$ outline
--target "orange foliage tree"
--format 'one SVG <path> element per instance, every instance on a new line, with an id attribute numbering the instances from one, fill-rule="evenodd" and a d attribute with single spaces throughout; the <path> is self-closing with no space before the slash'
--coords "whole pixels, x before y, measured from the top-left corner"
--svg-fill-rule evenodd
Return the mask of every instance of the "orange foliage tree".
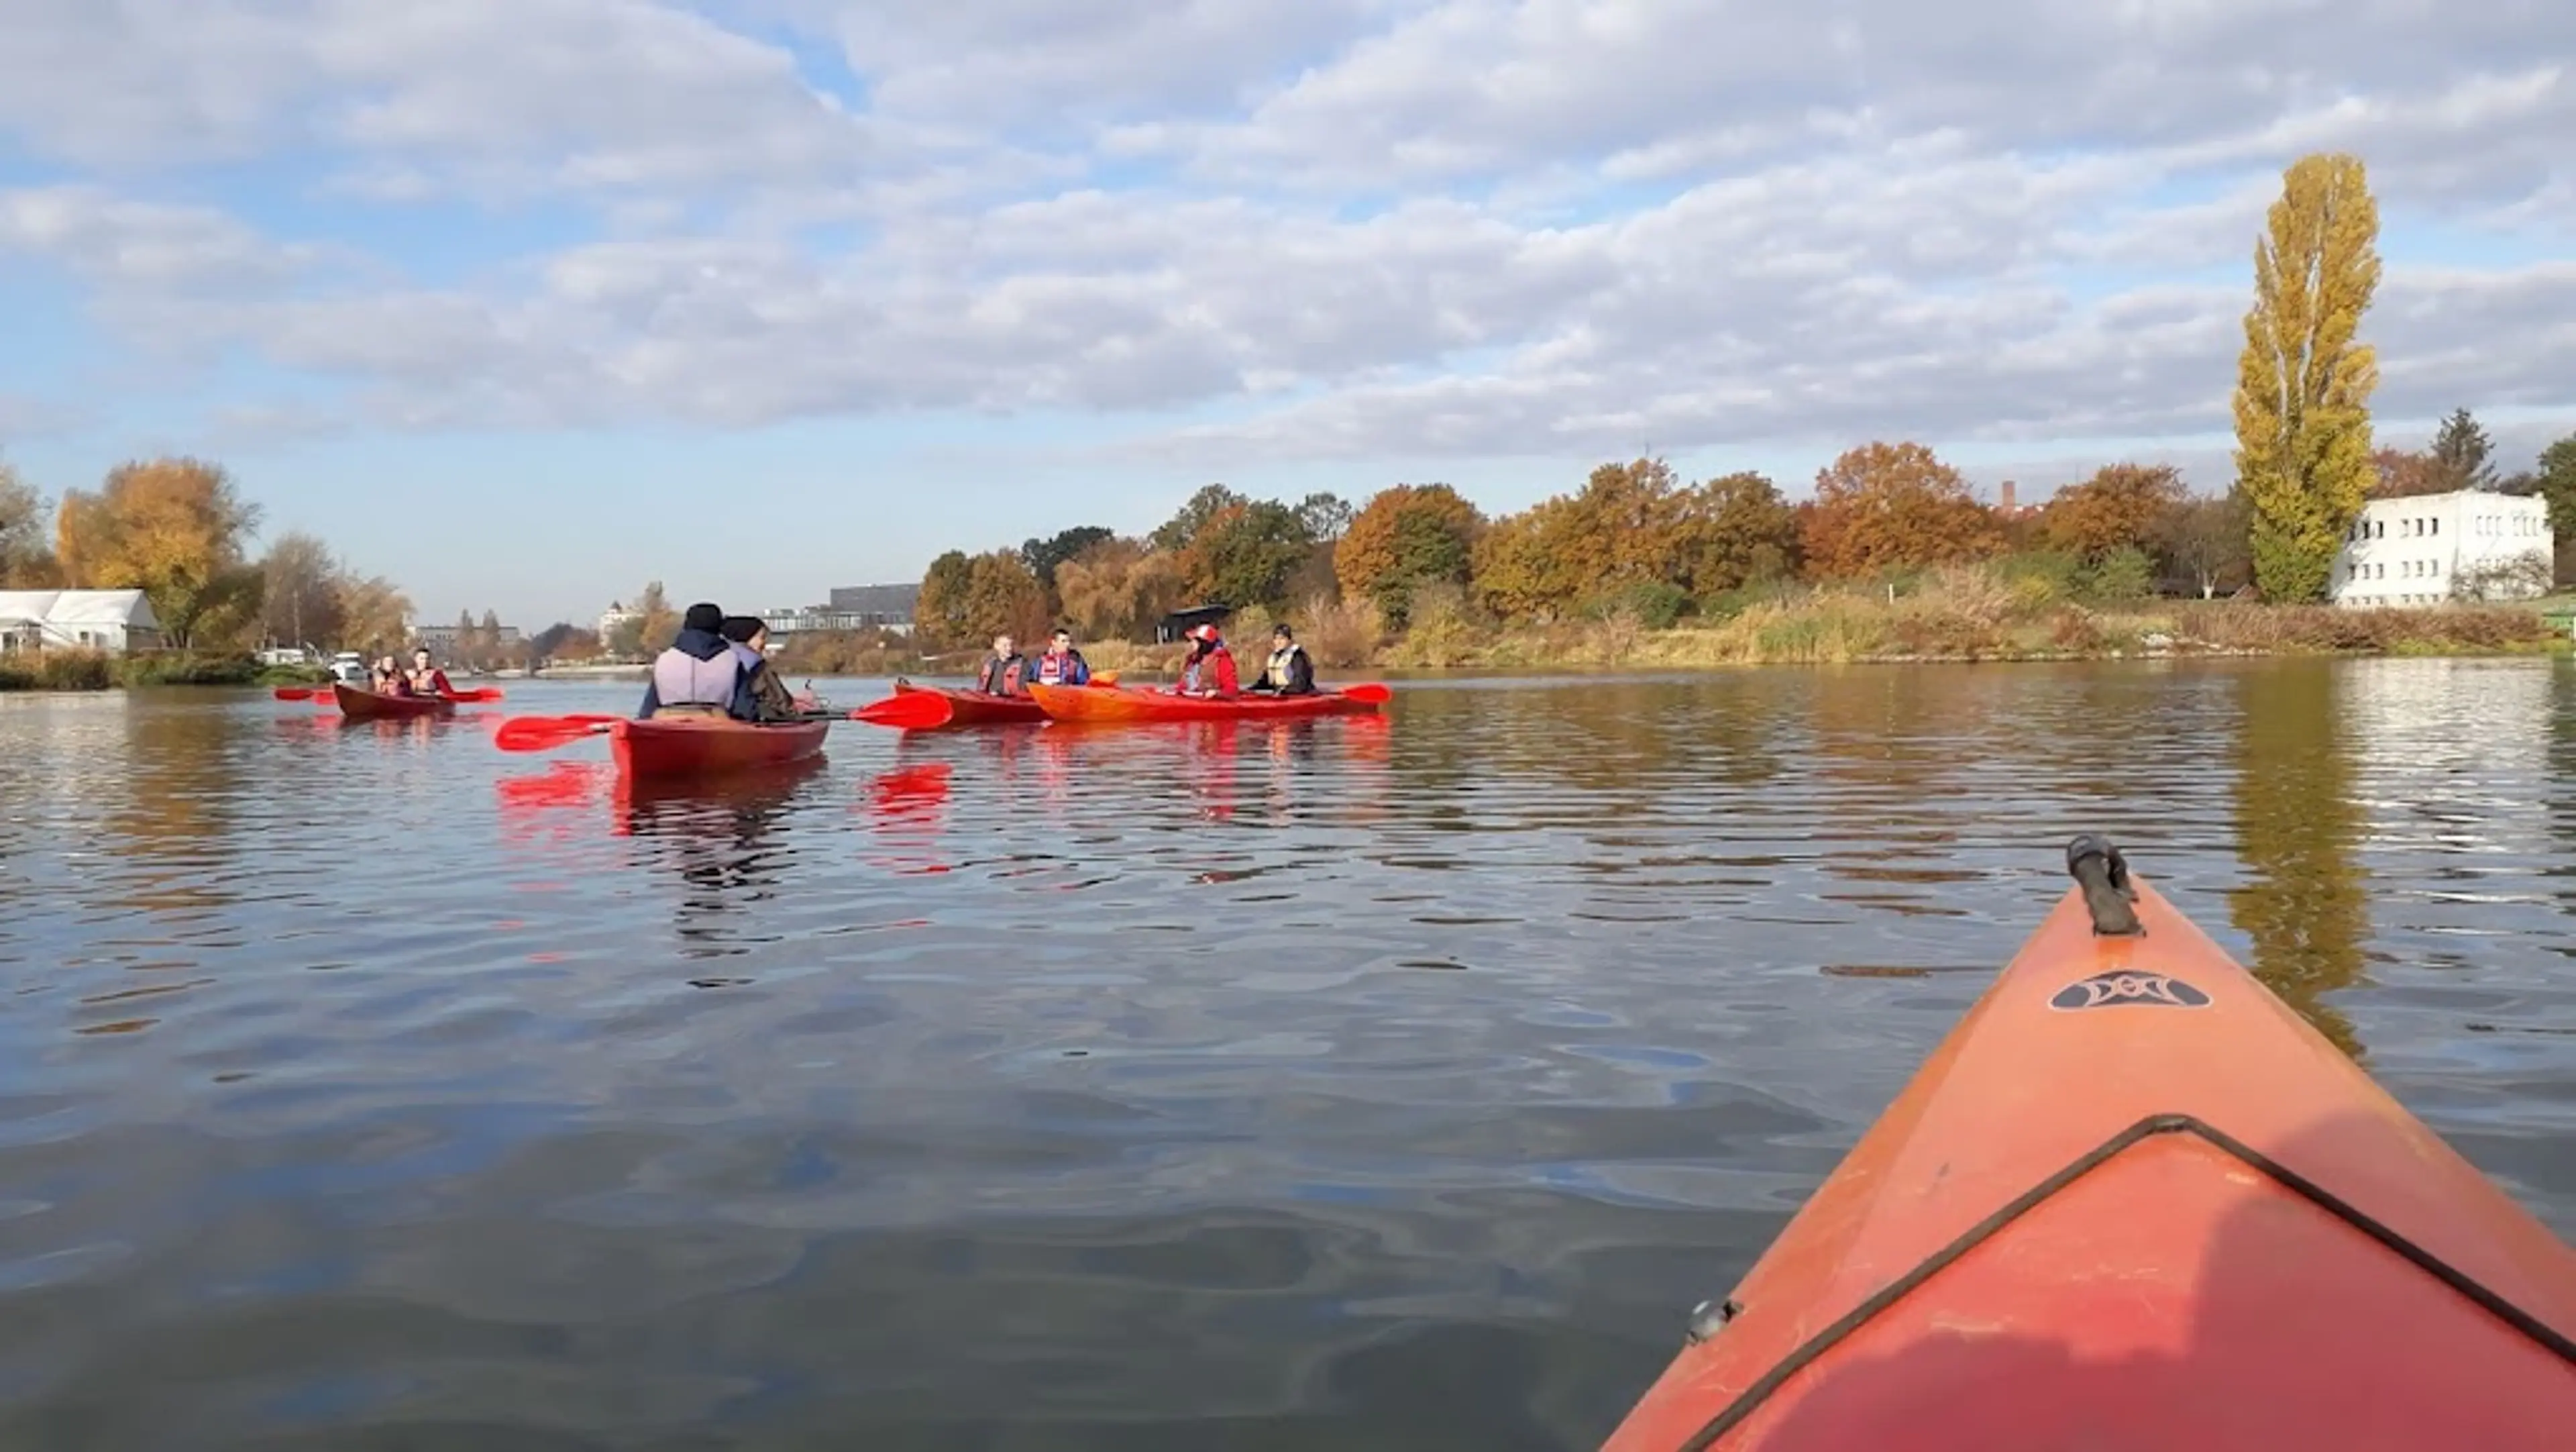
<path id="1" fill-rule="evenodd" d="M 1057 567 L 1057 591 L 1069 624 L 1088 639 L 1145 639 L 1156 621 L 1181 605 L 1187 586 L 1175 556 L 1151 550 L 1142 540 L 1118 538 L 1093 544 Z"/>
<path id="2" fill-rule="evenodd" d="M 1352 518 L 1333 549 L 1334 572 L 1345 595 L 1371 600 L 1392 624 L 1403 625 L 1410 593 L 1423 584 L 1465 584 L 1469 578 L 1475 544 L 1485 525 L 1481 512 L 1447 483 L 1418 485 L 1400 484 L 1379 492 Z"/>
<path id="3" fill-rule="evenodd" d="M 2093 561 L 2125 547 L 2152 553 L 2162 524 L 2187 498 L 2181 476 L 2171 467 L 2117 464 L 2098 470 L 2091 478 L 2061 490 L 2042 510 L 2042 536 L 2052 547 Z"/>
<path id="4" fill-rule="evenodd" d="M 1859 578 L 1887 571 L 1977 559 L 1996 552 L 2003 534 L 1993 514 L 1975 499 L 1965 479 L 1926 447 L 1913 443 L 1873 443 L 1846 452 L 1817 475 L 1815 506 L 1805 521 L 1803 543 L 1809 569 L 1825 578 Z"/>
<path id="5" fill-rule="evenodd" d="M 244 545 L 258 518 L 257 507 L 240 497 L 229 475 L 219 466 L 192 458 L 163 458 L 122 464 L 109 472 L 99 492 L 70 491 L 58 510 L 56 555 L 63 575 L 73 588 L 140 588 L 147 594 L 166 640 L 182 648 L 229 644 L 250 630 L 258 618 L 263 578 L 260 569 L 244 561 Z"/>
<path id="6" fill-rule="evenodd" d="M 1676 581 L 1703 599 L 1790 573 L 1797 565 L 1799 518 L 1767 477 L 1758 473 L 1742 472 L 1711 479 L 1685 494 L 1680 501 L 1676 543 L 1683 579 Z"/>

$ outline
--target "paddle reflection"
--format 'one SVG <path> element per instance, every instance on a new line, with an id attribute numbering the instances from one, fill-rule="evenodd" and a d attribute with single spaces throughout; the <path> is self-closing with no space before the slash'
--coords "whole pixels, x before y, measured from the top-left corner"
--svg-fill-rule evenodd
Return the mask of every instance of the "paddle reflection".
<path id="1" fill-rule="evenodd" d="M 859 808 L 870 816 L 871 850 L 862 857 L 869 866 L 897 875 L 943 874 L 953 869 L 938 853 L 939 840 L 946 821 L 953 767 L 946 761 L 918 761 L 870 777 Z"/>

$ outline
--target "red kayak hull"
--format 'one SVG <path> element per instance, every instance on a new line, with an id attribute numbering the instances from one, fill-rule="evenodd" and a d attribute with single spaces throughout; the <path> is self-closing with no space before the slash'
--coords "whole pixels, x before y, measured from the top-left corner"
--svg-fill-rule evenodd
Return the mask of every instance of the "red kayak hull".
<path id="1" fill-rule="evenodd" d="M 1127 687 L 1081 688 L 1038 684 L 1030 687 L 1034 701 L 1050 719 L 1063 722 L 1108 723 L 1223 720 L 1262 720 L 1375 713 L 1379 703 L 1329 691 L 1307 696 L 1244 695 L 1231 699 L 1192 697 Z"/>
<path id="2" fill-rule="evenodd" d="M 629 778 L 667 779 L 711 776 L 802 761 L 821 755 L 829 723 L 819 721 L 761 726 L 717 718 L 673 717 L 647 720 L 618 719 L 610 724 L 612 758 L 620 774 Z"/>
<path id="3" fill-rule="evenodd" d="M 1826 1452 L 1886 1448 L 1923 1452 L 2256 1452 L 2453 1447 L 2519 1452 L 2568 1447 L 2576 1428 L 2576 1255 L 2147 886 L 2132 879 L 2143 936 L 2097 936 L 2079 888 L 2064 900 L 1728 1297 L 1696 1322 L 1688 1343 L 1605 1444 L 1606 1452 Z"/>
<path id="4" fill-rule="evenodd" d="M 334 698 L 343 716 L 350 719 L 403 719 L 453 714 L 457 703 L 443 697 L 403 697 L 383 695 L 342 683 L 334 683 Z"/>
<path id="5" fill-rule="evenodd" d="M 951 713 L 947 725 L 956 726 L 1044 722 L 1046 714 L 1033 699 L 992 695 L 985 692 L 938 686 L 925 686 L 899 681 L 894 686 L 894 694 L 924 694 L 937 696 L 949 702 Z"/>

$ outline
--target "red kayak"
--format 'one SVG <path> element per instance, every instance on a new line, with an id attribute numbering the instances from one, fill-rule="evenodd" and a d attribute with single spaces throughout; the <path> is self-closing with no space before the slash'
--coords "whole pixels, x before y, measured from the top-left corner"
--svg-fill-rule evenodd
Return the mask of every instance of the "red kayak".
<path id="1" fill-rule="evenodd" d="M 1729 1296 L 1693 1317 L 1684 1348 L 1605 1444 L 1605 1452 L 1860 1452 L 2265 1452 L 2424 1449 L 2542 1452 L 2576 1442 L 2576 1255 L 2151 889 L 2099 837 L 2070 845 L 2071 891 Z"/>
<path id="2" fill-rule="evenodd" d="M 613 761 L 621 775 L 632 778 L 669 778 L 710 776 L 750 768 L 767 767 L 806 760 L 820 755 L 829 724 L 822 721 L 759 725 L 713 717 L 677 716 L 642 720 L 620 718 L 609 723 Z"/>
<path id="3" fill-rule="evenodd" d="M 1128 687 L 1080 688 L 1034 684 L 1029 688 L 1037 705 L 1054 721 L 1104 723 L 1292 718 L 1375 713 L 1390 696 L 1386 686 L 1371 684 L 1301 696 L 1247 694 L 1228 699 L 1188 696 Z"/>
<path id="4" fill-rule="evenodd" d="M 946 701 L 949 707 L 948 724 L 958 726 L 1011 723 L 1036 723 L 1046 720 L 1046 714 L 1033 699 L 992 694 L 975 690 L 935 686 L 922 686 L 899 680 L 894 685 L 895 695 L 932 695 Z"/>
<path id="5" fill-rule="evenodd" d="M 354 720 L 371 719 L 401 719 L 454 714 L 457 702 L 442 696 L 396 696 L 380 694 L 343 683 L 334 683 L 334 697 L 343 717 Z"/>

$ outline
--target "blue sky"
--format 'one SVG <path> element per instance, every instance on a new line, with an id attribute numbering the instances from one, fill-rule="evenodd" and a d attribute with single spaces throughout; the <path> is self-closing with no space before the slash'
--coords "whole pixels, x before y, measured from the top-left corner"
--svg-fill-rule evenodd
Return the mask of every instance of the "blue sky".
<path id="1" fill-rule="evenodd" d="M 2576 187 L 2557 138 L 2576 133 L 2576 22 L 2552 7 L 2352 7 L 2328 30 L 2297 0 L 2129 8 L 1974 0 L 1931 14 L 1884 0 L 1818 6 L 1682 0 L 1301 0 L 1123 10 L 1061 0 L 960 0 L 933 10 L 850 0 L 460 0 L 416 11 L 353 0 L 204 0 L 141 24 L 97 0 L 19 0 L 0 83 L 0 457 L 46 492 L 88 485 L 120 458 L 176 450 L 226 462 L 278 532 L 300 527 L 407 587 L 426 620 L 489 607 L 524 625 L 588 617 L 650 578 L 740 607 L 800 604 L 839 584 L 915 578 L 930 555 L 1094 523 L 1145 530 L 1206 481 L 1290 497 L 1443 479 L 1499 512 L 1575 486 L 1594 463 L 1654 450 L 1693 476 L 1757 467 L 1797 495 L 1836 451 L 1877 437 L 1921 439 L 1985 484 L 2016 477 L 2026 499 L 2113 459 L 2168 459 L 2217 488 L 2251 244 L 2283 165 L 2312 148 L 2360 153 L 2382 204 L 2387 275 L 2368 332 L 2383 354 L 2382 434 L 2411 444 L 2449 407 L 2477 408 L 2514 464 L 2576 423 Z"/>

